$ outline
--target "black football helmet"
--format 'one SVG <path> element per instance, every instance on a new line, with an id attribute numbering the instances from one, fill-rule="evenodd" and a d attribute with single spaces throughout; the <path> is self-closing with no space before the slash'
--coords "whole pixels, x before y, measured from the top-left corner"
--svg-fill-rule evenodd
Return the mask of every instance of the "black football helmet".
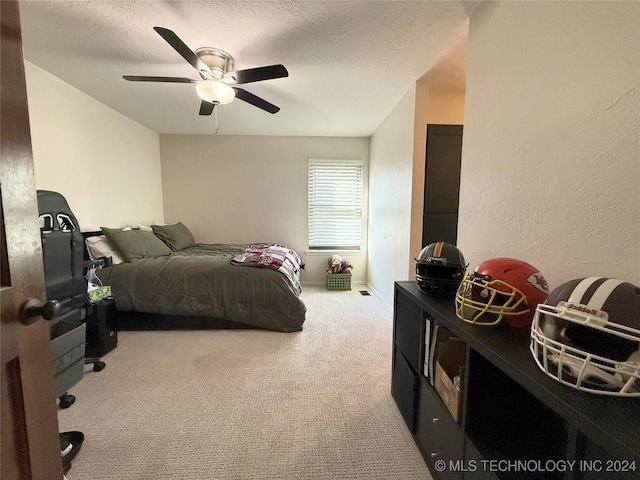
<path id="1" fill-rule="evenodd" d="M 461 282 L 465 275 L 467 265 L 463 255 L 457 247 L 451 244 L 444 242 L 435 242 L 423 248 L 416 260 L 416 282 L 418 287 L 423 293 L 434 296 L 450 296 L 455 294 Z"/>

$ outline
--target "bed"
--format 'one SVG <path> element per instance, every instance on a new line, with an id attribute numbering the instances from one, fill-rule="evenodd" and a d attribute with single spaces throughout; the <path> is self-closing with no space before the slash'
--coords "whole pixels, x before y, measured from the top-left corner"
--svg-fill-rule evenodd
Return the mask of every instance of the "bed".
<path id="1" fill-rule="evenodd" d="M 118 329 L 208 328 L 258 328 L 284 332 L 301 331 L 305 320 L 306 308 L 300 297 L 301 289 L 299 278 L 301 263 L 298 253 L 286 247 L 270 243 L 236 244 L 213 244 L 195 243 L 191 233 L 180 221 L 178 224 L 146 227 L 130 230 L 102 228 L 102 232 L 86 232 L 85 236 L 88 256 L 93 260 L 103 257 L 112 257 L 114 265 L 95 270 L 102 284 L 109 285 L 116 304 Z M 93 249 L 100 242 L 100 248 Z"/>

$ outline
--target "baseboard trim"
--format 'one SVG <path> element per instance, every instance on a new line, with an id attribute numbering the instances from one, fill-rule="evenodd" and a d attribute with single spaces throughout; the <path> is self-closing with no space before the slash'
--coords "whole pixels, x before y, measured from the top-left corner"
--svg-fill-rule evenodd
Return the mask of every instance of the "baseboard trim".
<path id="1" fill-rule="evenodd" d="M 389 312 L 393 313 L 393 309 L 384 298 L 372 285 L 367 283 L 366 285 L 368 290 L 378 299 Z"/>
<path id="2" fill-rule="evenodd" d="M 305 286 L 325 286 L 326 284 L 326 280 L 321 280 L 323 281 L 301 281 L 301 285 L 304 287 Z M 354 286 L 365 286 L 368 284 L 364 281 L 353 281 L 352 279 L 351 285 Z"/>

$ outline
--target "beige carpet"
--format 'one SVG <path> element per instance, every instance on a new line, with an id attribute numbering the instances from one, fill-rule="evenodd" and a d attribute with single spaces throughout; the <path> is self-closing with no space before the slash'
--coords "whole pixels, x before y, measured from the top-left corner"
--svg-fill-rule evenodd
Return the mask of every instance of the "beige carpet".
<path id="1" fill-rule="evenodd" d="M 103 358 L 108 365 L 101 373 L 86 368 L 84 379 L 70 391 L 78 399 L 68 410 L 59 410 L 60 431 L 79 430 L 85 434 L 85 442 L 66 477 L 70 480 L 180 479 L 189 480 L 278 479 L 364 480 L 387 479 L 431 479 L 429 472 L 390 394 L 392 315 L 374 296 L 362 296 L 357 292 L 329 292 L 320 287 L 306 286 L 302 297 L 308 309 L 304 332 L 286 333 L 250 330 L 119 332 L 119 346 Z"/>

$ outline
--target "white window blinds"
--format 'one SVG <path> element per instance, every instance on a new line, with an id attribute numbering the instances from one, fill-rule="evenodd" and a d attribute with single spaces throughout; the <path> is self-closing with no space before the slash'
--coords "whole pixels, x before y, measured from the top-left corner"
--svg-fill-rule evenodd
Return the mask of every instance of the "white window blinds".
<path id="1" fill-rule="evenodd" d="M 361 244 L 362 225 L 363 162 L 355 160 L 318 160 L 310 159 L 308 165 L 308 209 L 309 249 L 359 249 Z"/>

